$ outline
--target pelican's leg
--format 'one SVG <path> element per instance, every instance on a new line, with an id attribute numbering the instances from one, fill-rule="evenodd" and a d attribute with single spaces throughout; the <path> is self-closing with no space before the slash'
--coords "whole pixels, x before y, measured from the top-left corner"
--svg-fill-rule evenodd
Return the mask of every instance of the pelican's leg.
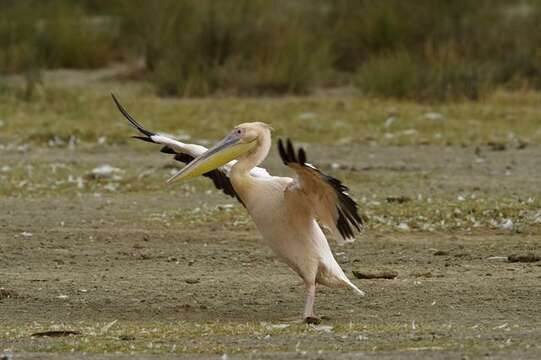
<path id="1" fill-rule="evenodd" d="M 316 288 L 315 284 L 310 284 L 306 286 L 307 291 L 305 303 L 304 314 L 304 322 L 311 324 L 320 324 L 320 319 L 314 315 L 314 308 Z"/>

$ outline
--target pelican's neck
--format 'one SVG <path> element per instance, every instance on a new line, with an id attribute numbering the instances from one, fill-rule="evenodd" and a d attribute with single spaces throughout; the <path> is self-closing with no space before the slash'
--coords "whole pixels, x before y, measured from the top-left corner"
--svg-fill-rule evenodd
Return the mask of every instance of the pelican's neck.
<path id="1" fill-rule="evenodd" d="M 231 171 L 231 177 L 236 179 L 245 178 L 249 177 L 249 172 L 255 167 L 262 163 L 267 156 L 270 150 L 271 146 L 271 135 L 269 130 L 265 129 L 265 130 L 259 138 L 257 146 L 252 150 L 238 159 L 238 160 L 232 168 Z"/>

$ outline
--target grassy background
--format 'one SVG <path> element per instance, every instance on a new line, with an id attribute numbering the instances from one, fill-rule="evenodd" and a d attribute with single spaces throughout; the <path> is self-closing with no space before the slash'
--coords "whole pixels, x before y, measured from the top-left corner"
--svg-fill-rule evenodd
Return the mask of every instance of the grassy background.
<path id="1" fill-rule="evenodd" d="M 534 92 L 507 93 L 499 92 L 480 102 L 462 102 L 458 104 L 425 105 L 409 101 L 397 101 L 351 96 L 332 96 L 269 98 L 231 98 L 174 100 L 159 98 L 146 90 L 109 83 L 97 86 L 89 85 L 72 89 L 49 87 L 29 103 L 12 94 L 1 95 L 0 118 L 6 119 L 0 134 L 0 139 L 5 143 L 31 143 L 43 145 L 60 138 L 66 146 L 73 135 L 78 141 L 95 142 L 104 135 L 109 143 L 125 143 L 127 127 L 112 104 L 109 92 L 114 89 L 127 108 L 150 129 L 182 136 L 189 135 L 193 141 L 214 141 L 238 123 L 255 120 L 269 122 L 276 130 L 275 136 L 286 135 L 304 142 L 346 144 L 351 143 L 393 145 L 485 145 L 489 143 L 500 143 L 515 147 L 541 142 L 541 131 L 539 127 L 539 106 L 541 96 Z"/>
<path id="2" fill-rule="evenodd" d="M 241 354 L 245 352 L 245 338 L 260 340 L 250 345 L 252 354 L 291 351 L 291 347 L 284 339 L 291 337 L 299 337 L 296 351 L 299 358 L 316 348 L 322 356 L 336 356 L 336 352 L 370 352 L 377 347 L 379 351 L 412 351 L 432 348 L 436 350 L 443 349 L 459 352 L 466 350 L 473 355 L 480 356 L 489 350 L 494 351 L 502 348 L 492 340 L 484 338 L 477 341 L 433 336 L 441 332 L 441 327 L 422 325 L 413 330 L 410 323 L 394 324 L 338 324 L 332 327 L 332 335 L 326 335 L 324 331 L 316 327 L 309 327 L 303 324 L 292 324 L 284 328 L 268 323 L 223 323 L 219 322 L 199 323 L 182 322 L 168 323 L 132 323 L 123 321 L 119 323 L 106 323 L 42 324 L 34 324 L 32 328 L 24 328 L 6 327 L 0 337 L 21 340 L 20 348 L 30 352 L 59 352 L 120 353 L 183 354 Z M 83 336 L 60 339 L 54 342 L 40 341 L 39 339 L 27 340 L 32 332 L 54 329 L 73 328 L 82 330 Z M 489 326 L 484 326 L 480 329 L 457 325 L 446 330 L 457 337 L 475 336 L 479 331 L 490 332 Z M 506 347 L 506 352 L 528 345 L 528 339 L 519 339 Z M 342 341 L 322 343 L 321 338 L 330 338 L 335 334 L 342 337 Z M 393 337 L 394 343 L 381 344 L 380 339 L 386 336 Z M 271 338 L 279 339 L 278 343 L 264 340 Z M 349 338 L 363 341 L 343 341 Z M 111 331 L 106 327 L 113 324 Z"/>
<path id="3" fill-rule="evenodd" d="M 37 82 L 41 81 L 39 69 L 60 67 L 94 68 L 123 59 L 142 59 L 143 66 L 134 76 L 150 79 L 159 95 L 200 96 L 219 93 L 250 95 L 266 94 L 307 93 L 320 86 L 354 85 L 364 94 L 433 102 L 446 100 L 479 99 L 499 87 L 518 89 L 528 88 L 537 89 L 541 86 L 541 2 L 534 0 L 509 1 L 497 0 L 414 1 L 385 0 L 379 1 L 323 0 L 272 1 L 268 0 L 136 1 L 19 0 L 0 3 L 0 71 L 8 73 L 19 72 L 27 75 L 27 88 L 22 95 L 29 99 Z"/>

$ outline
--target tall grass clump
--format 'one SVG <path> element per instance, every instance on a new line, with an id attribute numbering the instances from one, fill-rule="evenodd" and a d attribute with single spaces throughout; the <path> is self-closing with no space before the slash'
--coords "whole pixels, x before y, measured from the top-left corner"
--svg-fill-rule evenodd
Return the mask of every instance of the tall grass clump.
<path id="1" fill-rule="evenodd" d="M 82 7 L 70 2 L 58 2 L 44 11 L 46 17 L 38 23 L 36 44 L 45 64 L 49 68 L 97 68 L 105 66 L 119 56 L 115 48 L 116 34 L 116 27 L 113 19 L 106 16 L 94 16 L 86 13 Z"/>
<path id="2" fill-rule="evenodd" d="M 140 7 L 130 7 L 124 10 L 123 30 L 129 36 L 138 32 L 142 24 L 146 23 L 146 33 L 139 36 L 138 48 L 144 54 L 146 66 L 160 93 L 167 95 L 199 96 L 222 92 L 237 94 L 281 93 L 286 92 L 303 93 L 309 91 L 328 70 L 331 64 L 328 41 L 309 29 L 312 18 L 303 16 L 304 7 L 298 8 L 295 3 L 254 0 L 227 1 L 223 0 L 181 1 L 163 0 L 152 4 L 141 2 Z M 154 18 L 147 17 L 149 10 L 154 13 Z"/>
<path id="3" fill-rule="evenodd" d="M 37 47 L 37 40 L 35 36 L 35 22 L 33 18 L 27 16 L 32 10 L 30 3 L 14 3 L 10 6 L 4 5 L 4 11 L 0 12 L 0 43 L 2 46 L 0 49 L 0 75 L 3 73 L 21 73 L 25 81 L 23 90 L 19 92 L 24 100 L 30 100 L 38 83 L 41 83 L 43 62 Z M 5 92 L 8 88 L 7 84 L 0 84 Z"/>
<path id="4" fill-rule="evenodd" d="M 103 66 L 118 57 L 118 51 L 115 50 L 116 32 L 113 19 L 106 16 L 96 16 L 86 13 L 81 3 L 66 0 L 48 1 L 17 0 L 0 3 L 0 71 L 11 73 L 25 72 L 29 68 L 95 68 Z"/>
<path id="5" fill-rule="evenodd" d="M 411 94 L 412 89 L 422 89 L 423 91 L 427 81 L 424 66 L 420 61 L 405 51 L 399 51 L 399 52 L 370 59 L 361 66 L 357 74 L 356 85 L 362 89 L 368 94 L 375 94 L 390 97 L 403 98 Z"/>
<path id="6" fill-rule="evenodd" d="M 462 99 L 477 99 L 490 90 L 499 87 L 526 87 L 541 88 L 541 3 L 534 1 L 509 2 L 497 0 L 480 0 L 475 2 L 460 0 L 446 2 L 424 0 L 413 2 L 386 0 L 375 3 L 367 1 L 356 2 L 348 0 L 339 1 L 338 6 L 334 8 L 331 23 L 335 22 L 335 66 L 345 71 L 356 71 L 355 84 L 365 93 L 376 95 L 427 101 L 438 101 Z"/>
<path id="7" fill-rule="evenodd" d="M 378 1 L 362 0 L 338 0 L 330 7 L 326 19 L 330 34 L 333 39 L 333 51 L 335 55 L 335 68 L 344 71 L 354 71 L 371 58 L 393 53 L 399 50 L 404 50 L 414 53 L 422 49 L 426 40 L 444 38 L 451 41 L 453 35 L 460 32 L 462 19 L 472 8 L 471 2 L 466 0 L 444 1 L 419 0 L 414 2 L 397 0 L 382 0 Z"/>
<path id="8" fill-rule="evenodd" d="M 483 96 L 488 90 L 493 81 L 492 75 L 493 71 L 489 65 L 478 64 L 473 62 L 466 62 L 459 58 L 446 55 L 440 55 L 435 58 L 428 58 L 424 56 L 416 56 L 402 50 L 391 54 L 385 54 L 379 57 L 374 57 L 363 64 L 357 72 L 355 84 L 367 94 L 395 98 L 404 98 L 423 101 L 476 100 Z"/>
<path id="9" fill-rule="evenodd" d="M 11 73 L 24 71 L 27 67 L 32 65 L 31 62 L 37 61 L 36 47 L 34 33 L 35 35 L 35 21 L 26 16 L 32 10 L 29 4 L 21 4 L 13 3 L 10 5 L 3 4 L 0 13 L 0 71 L 4 73 Z"/>
<path id="10" fill-rule="evenodd" d="M 37 86 L 42 83 L 42 73 L 44 69 L 57 68 L 96 68 L 104 66 L 119 56 L 119 51 L 115 49 L 116 33 L 113 18 L 106 16 L 94 16 L 86 12 L 82 2 L 76 2 L 64 0 L 46 1 L 20 0 L 16 1 L 7 1 L 0 3 L 0 73 L 21 74 L 24 81 L 24 88 L 16 90 L 25 101 L 31 99 Z"/>

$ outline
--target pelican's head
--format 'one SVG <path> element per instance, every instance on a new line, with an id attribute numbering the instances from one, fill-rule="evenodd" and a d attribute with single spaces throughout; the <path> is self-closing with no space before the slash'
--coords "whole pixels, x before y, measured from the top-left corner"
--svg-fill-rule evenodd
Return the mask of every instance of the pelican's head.
<path id="1" fill-rule="evenodd" d="M 265 140 L 270 140 L 270 132 L 272 128 L 264 122 L 253 122 L 251 123 L 244 123 L 237 126 L 223 139 L 204 153 L 194 159 L 188 164 L 168 180 L 167 183 L 171 183 L 177 180 L 183 179 L 187 179 L 201 175 L 213 170 L 235 159 L 237 159 L 255 150 Z"/>

